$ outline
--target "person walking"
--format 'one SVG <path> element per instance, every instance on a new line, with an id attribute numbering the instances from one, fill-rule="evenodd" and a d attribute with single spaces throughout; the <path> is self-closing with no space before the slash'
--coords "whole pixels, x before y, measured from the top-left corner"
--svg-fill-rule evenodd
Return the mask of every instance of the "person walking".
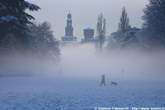
<path id="1" fill-rule="evenodd" d="M 106 86 L 106 82 L 105 75 L 104 73 L 101 77 L 101 81 L 100 86 Z"/>

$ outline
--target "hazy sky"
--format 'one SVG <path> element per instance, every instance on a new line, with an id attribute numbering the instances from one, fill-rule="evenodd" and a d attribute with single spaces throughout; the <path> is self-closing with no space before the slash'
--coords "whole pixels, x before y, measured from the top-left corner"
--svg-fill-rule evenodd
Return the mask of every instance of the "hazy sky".
<path id="1" fill-rule="evenodd" d="M 143 10 L 148 1 L 149 0 L 27 0 L 39 5 L 42 9 L 38 12 L 36 12 L 32 14 L 36 17 L 37 21 L 47 21 L 51 23 L 54 33 L 57 38 L 59 38 L 64 35 L 64 30 L 66 23 L 66 16 L 69 11 L 72 13 L 73 18 L 74 34 L 80 38 L 83 36 L 83 29 L 89 27 L 96 29 L 96 25 L 97 19 L 98 14 L 103 13 L 105 17 L 107 20 L 107 35 L 116 30 L 118 25 L 119 19 L 121 12 L 122 7 L 125 6 L 129 15 L 130 19 L 130 24 L 133 26 L 141 27 L 142 21 L 141 17 L 143 14 Z"/>

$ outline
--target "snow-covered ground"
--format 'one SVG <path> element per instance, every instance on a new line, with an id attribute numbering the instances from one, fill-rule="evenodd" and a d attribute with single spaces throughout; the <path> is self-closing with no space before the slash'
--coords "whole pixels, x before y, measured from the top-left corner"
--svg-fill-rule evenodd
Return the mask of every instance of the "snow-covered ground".
<path id="1" fill-rule="evenodd" d="M 158 107 L 165 106 L 165 77 L 164 73 L 165 69 L 164 53 L 149 53 L 145 54 L 136 52 L 134 53 L 128 51 L 124 52 L 111 52 L 106 55 L 96 55 L 95 49 L 88 45 L 81 46 L 77 46 L 71 47 L 64 47 L 62 50 L 61 62 L 59 65 L 59 70 L 53 68 L 57 66 L 52 63 L 45 62 L 44 65 L 39 65 L 35 72 L 37 72 L 38 76 L 30 77 L 9 77 L 11 78 L 3 77 L 0 78 L 0 110 L 90 110 L 96 107 L 126 107 L 130 106 L 137 107 Z M 107 86 L 103 87 L 99 86 L 102 74 L 105 74 Z M 116 81 L 118 84 L 118 86 L 111 86 L 109 81 Z M 21 69 L 22 67 L 26 68 L 26 66 L 22 64 Z M 41 71 L 43 75 L 38 75 Z M 33 66 L 33 63 L 28 64 Z M 34 71 L 33 68 L 29 70 Z"/>
<path id="2" fill-rule="evenodd" d="M 165 90 L 163 82 L 142 82 L 138 83 L 132 82 L 117 82 L 120 84 L 116 87 L 112 86 L 108 83 L 106 87 L 100 87 L 98 81 L 76 80 L 69 80 L 64 79 L 58 80 L 55 78 L 1 78 L 0 81 L 0 110 L 86 110 L 91 109 L 98 106 L 101 107 L 113 107 L 111 106 L 124 107 L 132 106 L 139 107 L 156 107 L 165 106 Z"/>

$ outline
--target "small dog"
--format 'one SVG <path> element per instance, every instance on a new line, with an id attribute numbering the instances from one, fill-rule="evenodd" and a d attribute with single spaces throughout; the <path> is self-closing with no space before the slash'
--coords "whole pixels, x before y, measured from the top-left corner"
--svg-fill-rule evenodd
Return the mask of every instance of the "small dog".
<path id="1" fill-rule="evenodd" d="M 116 82 L 111 81 L 111 85 L 113 86 L 117 86 L 119 84 Z"/>

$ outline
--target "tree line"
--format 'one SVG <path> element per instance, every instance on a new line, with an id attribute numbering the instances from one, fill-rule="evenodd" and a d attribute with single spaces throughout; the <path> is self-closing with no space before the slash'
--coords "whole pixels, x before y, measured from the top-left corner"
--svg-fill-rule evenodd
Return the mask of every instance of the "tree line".
<path id="1" fill-rule="evenodd" d="M 40 23 L 35 23 L 32 21 L 36 19 L 31 15 L 27 12 L 32 11 L 39 11 L 41 8 L 38 6 L 27 1 L 23 0 L 1 0 L 0 3 L 0 53 L 6 52 L 9 53 L 13 50 L 13 51 L 22 52 L 28 52 L 43 55 L 49 54 L 50 53 L 55 55 L 59 55 L 59 44 L 55 38 L 51 29 L 51 28 L 50 24 L 46 22 Z"/>
<path id="2" fill-rule="evenodd" d="M 0 3 L 0 52 L 7 51 L 11 52 L 11 50 L 18 51 L 29 51 L 33 53 L 42 54 L 52 53 L 58 56 L 60 52 L 59 49 L 59 44 L 55 38 L 51 29 L 50 24 L 46 22 L 42 23 L 33 23 L 34 17 L 27 12 L 32 11 L 36 11 L 40 10 L 40 7 L 24 0 L 1 0 Z M 117 32 L 112 33 L 109 42 L 109 47 L 119 47 L 119 48 L 139 46 L 144 47 L 165 47 L 165 0 L 149 0 L 149 4 L 147 4 L 144 10 L 144 16 L 142 17 L 144 21 L 143 27 L 141 29 L 131 26 L 129 22 L 130 21 L 125 7 L 123 8 Z M 97 44 L 98 48 L 102 48 L 105 40 L 106 32 L 106 20 L 101 13 L 98 18 L 97 27 Z"/>
<path id="3" fill-rule="evenodd" d="M 117 31 L 112 33 L 110 37 L 109 38 L 108 48 L 132 48 L 136 47 L 145 48 L 164 48 L 165 46 L 165 5 L 165 1 L 163 0 L 149 0 L 149 4 L 147 4 L 144 10 L 144 14 L 142 17 L 143 21 L 144 19 L 144 25 L 143 23 L 142 28 L 132 27 L 129 22 L 130 20 L 125 7 L 122 8 L 121 16 L 120 19 Z M 100 34 L 103 33 L 99 30 L 97 30 L 98 34 L 97 35 L 100 40 L 99 40 L 101 45 L 103 45 L 103 41 L 105 40 L 105 34 L 103 35 Z M 97 25 L 97 29 L 101 29 L 99 27 L 103 25 L 100 23 L 98 24 L 101 24 L 100 26 Z M 98 19 L 98 22 L 100 22 L 102 21 Z M 103 36 L 101 37 L 99 37 L 99 36 Z"/>

